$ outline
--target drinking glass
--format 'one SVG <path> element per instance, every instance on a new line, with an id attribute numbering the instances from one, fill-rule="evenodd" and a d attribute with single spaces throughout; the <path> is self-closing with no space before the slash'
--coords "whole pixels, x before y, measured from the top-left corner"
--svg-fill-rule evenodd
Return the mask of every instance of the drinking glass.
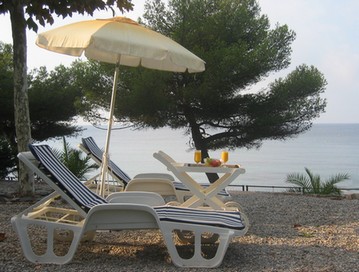
<path id="1" fill-rule="evenodd" d="M 201 150 L 195 150 L 194 156 L 194 160 L 197 164 L 201 162 L 202 158 L 201 154 Z"/>
<path id="2" fill-rule="evenodd" d="M 222 151 L 221 156 L 221 160 L 224 165 L 228 160 L 228 151 Z"/>

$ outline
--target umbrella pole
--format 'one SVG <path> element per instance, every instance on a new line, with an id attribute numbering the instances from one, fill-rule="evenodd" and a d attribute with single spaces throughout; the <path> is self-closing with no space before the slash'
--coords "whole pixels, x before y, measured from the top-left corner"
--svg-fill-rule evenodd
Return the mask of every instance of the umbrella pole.
<path id="1" fill-rule="evenodd" d="M 105 188 L 106 176 L 108 168 L 109 158 L 109 149 L 111 133 L 112 129 L 114 110 L 116 97 L 117 89 L 117 84 L 119 76 L 119 65 L 120 67 L 119 61 L 118 61 L 115 68 L 114 79 L 111 98 L 110 109 L 108 125 L 106 140 L 105 147 L 103 154 L 102 162 L 101 175 L 101 177 L 100 194 L 103 198 L 105 194 Z"/>

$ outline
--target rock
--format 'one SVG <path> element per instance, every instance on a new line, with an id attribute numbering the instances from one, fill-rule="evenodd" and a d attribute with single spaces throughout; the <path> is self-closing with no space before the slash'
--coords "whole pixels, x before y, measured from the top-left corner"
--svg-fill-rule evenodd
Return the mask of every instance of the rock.
<path id="1" fill-rule="evenodd" d="M 359 193 L 354 193 L 346 195 L 346 198 L 351 200 L 355 199 L 359 199 Z"/>

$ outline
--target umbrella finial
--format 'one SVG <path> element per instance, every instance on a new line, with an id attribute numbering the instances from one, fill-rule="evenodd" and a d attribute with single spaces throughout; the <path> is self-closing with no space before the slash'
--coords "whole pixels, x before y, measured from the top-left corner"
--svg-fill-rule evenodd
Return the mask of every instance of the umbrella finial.
<path id="1" fill-rule="evenodd" d="M 129 18 L 120 16 L 115 17 L 106 19 L 96 19 L 98 20 L 115 21 L 115 22 L 131 24 L 136 25 L 140 25 L 137 22 Z"/>

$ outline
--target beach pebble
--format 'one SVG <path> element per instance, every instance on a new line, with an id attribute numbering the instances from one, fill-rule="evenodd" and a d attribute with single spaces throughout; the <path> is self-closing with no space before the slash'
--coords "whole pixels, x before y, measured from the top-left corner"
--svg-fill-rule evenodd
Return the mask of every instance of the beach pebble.
<path id="1" fill-rule="evenodd" d="M 232 201 L 239 201 L 250 221 L 250 227 L 246 236 L 234 238 L 230 244 L 221 266 L 209 271 L 237 271 L 256 272 L 260 271 L 271 272 L 277 271 L 288 272 L 324 272 L 359 271 L 359 199 L 318 197 L 295 194 L 250 192 L 232 192 L 233 196 Z M 60 266 L 56 265 L 33 264 L 26 260 L 22 252 L 18 237 L 12 228 L 10 221 L 11 217 L 27 208 L 31 203 L 18 200 L 14 202 L 0 202 L 0 232 L 3 238 L 0 242 L 0 270 L 5 272 L 9 271 L 63 271 L 70 272 L 84 271 L 88 272 L 97 271 L 178 271 L 171 261 L 159 230 L 122 231 L 99 232 L 93 241 L 81 243 L 73 260 L 68 264 Z M 34 236 L 34 243 L 39 246 L 45 242 L 39 237 Z M 203 269 L 187 268 L 180 271 L 206 271 Z"/>

